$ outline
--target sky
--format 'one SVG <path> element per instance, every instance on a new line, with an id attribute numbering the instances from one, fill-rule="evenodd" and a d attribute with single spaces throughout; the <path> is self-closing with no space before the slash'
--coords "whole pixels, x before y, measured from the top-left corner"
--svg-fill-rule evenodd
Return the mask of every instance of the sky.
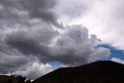
<path id="1" fill-rule="evenodd" d="M 123 12 L 124 4 L 124 0 L 0 0 L 0 70 L 0 74 L 14 74 L 26 76 L 28 78 L 35 79 L 39 77 L 60 67 L 64 67 L 77 66 L 97 61 L 98 60 L 109 60 L 117 62 L 124 64 L 124 38 L 123 40 L 124 34 L 124 10 Z"/>

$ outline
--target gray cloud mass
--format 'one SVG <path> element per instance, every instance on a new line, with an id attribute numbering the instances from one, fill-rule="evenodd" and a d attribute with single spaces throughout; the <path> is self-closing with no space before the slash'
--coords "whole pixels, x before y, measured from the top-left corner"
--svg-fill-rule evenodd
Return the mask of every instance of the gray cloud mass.
<path id="1" fill-rule="evenodd" d="M 49 71 L 53 70 L 52 65 L 49 65 L 49 62 L 52 62 L 57 61 L 67 66 L 75 66 L 85 64 L 94 61 L 99 58 L 107 56 L 109 56 L 110 52 L 109 49 L 101 47 L 97 47 L 100 43 L 100 39 L 98 39 L 96 35 L 92 34 L 89 34 L 88 29 L 84 27 L 81 25 L 67 25 L 63 27 L 62 25 L 58 23 L 58 15 L 53 11 L 54 7 L 57 3 L 57 1 L 55 0 L 10 0 L 1 0 L 0 3 L 0 70 L 0 74 L 20 74 L 25 75 L 34 79 L 41 75 L 45 74 Z"/>

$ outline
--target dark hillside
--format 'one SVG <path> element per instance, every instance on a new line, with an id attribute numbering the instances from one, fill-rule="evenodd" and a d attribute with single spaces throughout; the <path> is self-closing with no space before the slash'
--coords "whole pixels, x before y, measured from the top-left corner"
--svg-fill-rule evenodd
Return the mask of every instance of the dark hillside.
<path id="1" fill-rule="evenodd" d="M 16 82 L 15 78 L 8 76 L 4 75 L 0 75 L 0 83 L 15 83 Z"/>
<path id="2" fill-rule="evenodd" d="M 27 79 L 26 81 L 26 78 L 19 75 L 20 76 L 13 75 L 9 76 L 5 75 L 0 75 L 0 83 L 30 83 L 30 80 Z"/>
<path id="3" fill-rule="evenodd" d="M 97 62 L 89 64 L 82 66 L 75 67 L 69 68 L 61 68 L 54 71 L 37 79 L 32 83 L 124 83 L 124 65 L 109 61 L 100 61 L 98 62 Z"/>

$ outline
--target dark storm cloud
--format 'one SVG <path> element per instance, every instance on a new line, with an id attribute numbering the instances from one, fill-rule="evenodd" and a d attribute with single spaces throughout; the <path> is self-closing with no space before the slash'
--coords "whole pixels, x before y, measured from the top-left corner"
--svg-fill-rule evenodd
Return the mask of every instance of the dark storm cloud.
<path id="1" fill-rule="evenodd" d="M 26 65 L 27 63 L 29 63 L 29 60 L 31 63 L 33 61 L 36 59 L 30 56 L 30 57 L 27 58 L 26 56 L 23 56 L 21 53 L 20 55 L 9 55 L 9 54 L 2 53 L 0 52 L 0 68 L 1 70 L 0 70 L 0 73 L 9 73 L 17 70 L 20 69 L 20 68 L 23 69 L 23 66 Z M 22 67 L 22 68 L 21 67 Z"/>
<path id="2" fill-rule="evenodd" d="M 6 44 L 13 48 L 14 48 L 18 49 L 21 53 L 26 54 L 41 54 L 46 55 L 48 48 L 49 50 L 48 46 L 51 42 L 52 39 L 58 35 L 60 34 L 58 32 L 53 30 L 48 27 L 46 27 L 40 26 L 43 28 L 39 29 L 35 28 L 37 30 L 32 29 L 34 30 L 28 29 L 31 31 L 23 31 L 25 30 L 21 31 L 22 30 L 10 33 L 7 35 L 6 36 L 5 40 Z"/>
<path id="3" fill-rule="evenodd" d="M 98 43 L 100 43 L 100 40 L 94 35 L 89 35 L 88 31 L 86 28 L 79 25 L 77 25 L 67 26 L 61 34 L 51 28 L 47 27 L 44 25 L 46 27 L 31 29 L 27 29 L 30 31 L 24 30 L 19 30 L 10 32 L 5 35 L 3 46 L 5 43 L 4 51 L 0 51 L 6 55 L 6 57 L 10 56 L 12 59 L 8 58 L 4 59 L 9 61 L 9 62 L 2 61 L 3 59 L 1 58 L 1 63 L 5 64 L 7 65 L 1 65 L 1 68 L 9 68 L 9 71 L 15 72 L 15 74 L 17 70 L 19 74 L 21 74 L 22 69 L 18 70 L 20 67 L 25 68 L 25 67 L 22 66 L 24 65 L 31 62 L 33 58 L 29 58 L 30 56 L 33 57 L 37 58 L 36 61 L 38 60 L 43 64 L 45 64 L 49 62 L 56 61 L 60 62 L 65 65 L 72 66 L 79 65 L 94 61 L 99 58 L 106 56 L 107 56 L 110 54 L 109 49 L 105 48 L 97 47 Z M 9 72 L 5 69 L 4 69 L 0 71 L 3 72 Z M 14 63 L 10 61 L 13 60 L 16 64 L 12 64 Z M 1 56 L 0 54 L 0 56 L 4 58 L 5 56 Z M 15 58 L 12 58 L 12 54 Z M 28 74 L 25 75 L 29 76 Z M 11 55 L 8 54 L 12 53 L 11 54 Z M 19 56 L 20 56 L 20 58 L 18 58 Z M 21 58 L 21 57 L 25 57 L 23 58 Z M 34 77 L 32 76 L 31 76 L 32 78 Z M 10 49 L 9 51 L 7 50 Z M 30 70 L 30 72 L 29 75 L 31 72 Z M 30 66 L 29 64 L 28 66 Z M 28 69 L 27 71 L 29 71 Z M 34 70 L 33 72 L 35 72 Z M 19 65 L 20 63 L 20 66 Z"/>
<path id="4" fill-rule="evenodd" d="M 14 39 L 16 40 L 10 39 L 9 38 L 5 41 L 8 41 L 6 43 L 12 47 L 17 49 L 24 54 L 37 54 L 38 52 L 38 55 L 41 51 L 39 50 L 42 49 L 40 46 L 40 45 L 37 41 L 33 40 L 27 40 L 29 39 L 25 40 L 21 39 L 20 41 L 20 38 Z M 45 49 L 45 45 L 44 48 L 43 50 Z M 41 46 L 43 47 L 43 45 Z M 10 36 L 10 38 L 11 38 L 11 37 Z M 43 52 L 43 51 L 42 51 L 42 52 Z"/>
<path id="5" fill-rule="evenodd" d="M 38 67 L 37 65 L 43 66 L 39 68 L 38 72 L 40 73 L 40 70 L 43 70 L 42 72 L 43 74 L 45 69 L 40 69 L 41 68 L 46 67 L 51 68 L 48 70 L 52 70 L 50 65 L 44 65 L 52 61 L 57 61 L 63 64 L 64 65 L 72 66 L 79 65 L 94 61 L 98 58 L 102 57 L 107 56 L 110 54 L 109 49 L 103 48 L 96 48 L 99 42 L 100 42 L 97 36 L 89 34 L 87 29 L 86 28 L 79 25 L 66 26 L 62 29 L 54 28 L 57 27 L 64 27 L 57 22 L 57 17 L 55 13 L 52 9 L 53 9 L 57 1 L 53 0 L 1 0 L 0 3 L 0 55 L 0 73 L 10 73 L 17 72 L 17 70 L 19 74 L 23 74 L 20 72 L 26 73 L 22 75 L 24 75 L 28 76 L 33 72 L 37 71 Z M 31 68 L 28 66 L 32 66 L 33 64 L 33 69 L 27 70 L 25 69 Z M 33 63 L 38 62 L 40 63 L 35 64 Z M 25 72 L 28 71 L 30 72 Z"/>
<path id="6" fill-rule="evenodd" d="M 58 26 L 59 25 L 57 21 L 57 16 L 52 10 L 56 3 L 56 1 L 54 0 L 29 0 L 1 0 L 0 3 L 0 44 L 0 73 L 12 73 L 9 71 L 15 71 L 27 64 L 32 62 L 32 61 L 36 57 L 31 55 L 36 54 L 43 54 L 45 49 L 45 54 L 47 48 L 45 45 L 45 44 L 49 44 L 51 42 L 50 40 L 55 37 L 58 33 L 52 29 L 52 26 Z M 52 24 L 54 25 L 51 26 L 51 23 Z M 33 62 L 37 61 L 37 60 L 33 61 Z M 28 55 L 29 55 L 31 56 L 27 56 Z M 32 57 L 34 58 L 29 58 Z M 41 49 L 43 50 L 40 50 Z"/>
<path id="7" fill-rule="evenodd" d="M 56 44 L 51 48 L 50 52 L 53 58 L 57 61 L 59 61 L 63 63 L 63 64 L 70 65 L 79 65 L 94 61 L 95 60 L 100 57 L 107 56 L 110 54 L 109 49 L 103 48 L 97 48 L 96 50 L 96 47 L 100 41 L 95 35 L 89 35 L 88 30 L 86 28 L 79 25 L 71 25 L 73 26 L 68 26 L 65 30 L 63 34 L 58 38 Z"/>
<path id="8" fill-rule="evenodd" d="M 52 10 L 57 2 L 56 0 L 1 0 L 0 3 L 0 19 L 5 20 L 5 19 L 14 21 L 19 22 L 17 21 L 21 22 L 19 21 L 23 22 L 27 19 L 33 19 L 35 18 L 40 19 L 46 22 L 54 25 L 58 27 L 58 28 L 62 28 L 62 26 L 57 22 L 58 16 L 52 11 L 54 10 Z"/>
<path id="9" fill-rule="evenodd" d="M 27 0 L 23 0 L 21 1 L 20 1 L 24 7 L 24 8 L 30 12 L 31 17 L 37 18 L 41 18 L 45 21 L 49 23 L 49 22 L 52 23 L 58 27 L 62 27 L 58 25 L 60 24 L 57 23 L 57 16 L 52 10 L 52 9 L 55 5 L 57 2 L 56 0 L 29 0 L 31 1 Z"/>
<path id="10" fill-rule="evenodd" d="M 45 35 L 45 38 L 42 37 L 44 36 L 37 36 L 38 32 L 37 33 L 35 32 L 30 33 L 26 32 L 21 33 L 23 32 L 12 33 L 7 36 L 5 40 L 7 45 L 8 45 L 11 47 L 16 49 L 22 53 L 27 56 L 27 54 L 29 55 L 33 54 L 35 56 L 39 58 L 42 63 L 45 63 L 53 61 L 58 61 L 66 65 L 78 65 L 83 64 L 88 62 L 93 61 L 102 56 L 102 57 L 105 56 L 109 55 L 109 50 L 104 48 L 94 48 L 96 47 L 98 42 L 100 42 L 95 35 L 92 35 L 90 36 L 87 29 L 79 25 L 74 25 L 72 26 L 68 26 L 60 36 L 58 33 L 59 37 L 57 38 L 56 38 L 56 42 L 50 46 L 51 43 L 47 43 L 47 41 L 50 41 L 55 37 L 57 32 L 54 31 L 50 33 L 50 31 L 47 31 L 47 33 L 42 33 L 42 30 L 40 31 L 41 33 L 38 35 Z M 34 33 L 36 35 L 31 35 Z M 49 34 L 47 34 L 48 32 Z M 45 39 L 46 41 L 44 41 Z M 50 36 L 47 36 L 48 35 Z"/>

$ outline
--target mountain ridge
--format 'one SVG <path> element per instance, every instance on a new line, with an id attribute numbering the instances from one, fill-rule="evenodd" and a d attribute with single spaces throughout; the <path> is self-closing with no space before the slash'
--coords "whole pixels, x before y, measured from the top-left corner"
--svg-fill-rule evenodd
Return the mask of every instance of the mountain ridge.
<path id="1" fill-rule="evenodd" d="M 43 76 L 33 81 L 33 83 L 71 83 L 69 82 L 74 83 L 97 83 L 97 81 L 100 81 L 102 83 L 100 80 L 101 80 L 104 82 L 103 83 L 111 83 L 112 80 L 112 83 L 122 83 L 122 82 L 124 83 L 124 78 L 123 80 L 124 74 L 124 66 L 123 64 L 115 63 L 117 62 L 107 61 L 96 61 L 98 62 L 90 63 L 86 64 L 82 66 L 72 67 L 64 68 L 60 68 Z M 103 81 L 107 81 L 109 82 L 105 82 Z"/>
<path id="2" fill-rule="evenodd" d="M 45 75 L 38 78 L 32 82 L 30 82 L 30 79 L 26 81 L 26 78 L 19 75 L 19 76 L 14 75 L 8 76 L 4 75 L 0 75 L 0 83 L 124 83 L 124 65 L 116 62 L 108 61 L 96 61 L 98 62 L 89 63 L 84 65 L 73 67 L 62 67 L 55 70 Z"/>

